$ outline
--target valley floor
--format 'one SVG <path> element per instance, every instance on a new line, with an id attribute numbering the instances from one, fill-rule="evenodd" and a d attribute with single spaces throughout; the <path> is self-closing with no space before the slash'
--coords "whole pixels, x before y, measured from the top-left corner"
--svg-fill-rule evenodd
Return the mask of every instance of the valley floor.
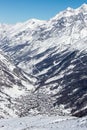
<path id="1" fill-rule="evenodd" d="M 37 116 L 32 116 L 20 118 L 6 119 L 1 119 L 0 122 L 0 130 L 87 130 L 87 117 L 81 118 L 68 117 L 62 116 L 63 117 L 57 116 L 51 116 L 39 115 Z"/>

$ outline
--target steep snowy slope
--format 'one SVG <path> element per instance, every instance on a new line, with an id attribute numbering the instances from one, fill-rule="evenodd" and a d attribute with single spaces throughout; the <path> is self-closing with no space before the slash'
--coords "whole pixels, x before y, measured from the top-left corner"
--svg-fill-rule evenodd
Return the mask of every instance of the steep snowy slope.
<path id="1" fill-rule="evenodd" d="M 0 49 L 0 118 L 12 116 L 12 117 L 17 115 L 17 113 L 16 108 L 14 104 L 18 104 L 17 98 L 18 98 L 25 95 L 30 92 L 30 90 L 34 89 L 33 82 L 34 78 L 30 77 L 26 74 L 20 69 L 17 67 L 16 67 L 10 62 L 8 57 L 3 55 L 2 51 Z"/>
<path id="2" fill-rule="evenodd" d="M 87 89 L 87 5 L 85 4 L 83 5 L 77 9 L 68 8 L 64 11 L 58 14 L 53 18 L 48 21 L 41 21 L 33 19 L 28 21 L 24 23 L 20 23 L 15 25 L 1 25 L 0 30 L 0 46 L 3 50 L 5 52 L 11 56 L 15 64 L 29 74 L 31 74 L 36 77 L 37 77 L 38 81 L 36 91 L 34 99 L 36 99 L 38 103 L 36 105 L 39 110 L 40 111 L 49 111 L 52 107 L 52 110 L 56 110 L 59 109 L 65 113 L 67 112 L 77 116 L 83 116 L 87 114 L 87 93 L 86 95 Z M 41 106 L 42 99 L 44 99 L 44 106 L 43 105 Z M 25 99 L 30 100 L 28 97 L 25 97 Z M 40 102 L 38 101 L 38 97 L 39 95 Z M 35 103 L 34 104 L 34 108 L 36 108 Z M 42 98 L 46 96 L 46 99 Z M 50 104 L 50 107 L 46 104 Z M 47 110 L 46 108 L 47 105 Z"/>

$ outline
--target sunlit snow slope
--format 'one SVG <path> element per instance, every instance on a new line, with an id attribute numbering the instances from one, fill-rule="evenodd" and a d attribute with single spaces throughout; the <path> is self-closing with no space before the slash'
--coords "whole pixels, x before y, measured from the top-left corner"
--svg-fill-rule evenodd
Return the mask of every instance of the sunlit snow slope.
<path id="1" fill-rule="evenodd" d="M 83 118 L 76 118 L 64 116 L 45 116 L 47 115 L 43 116 L 45 115 L 41 116 L 43 115 L 39 115 L 37 116 L 33 116 L 32 118 L 32 116 L 20 118 L 18 120 L 17 118 L 11 119 L 0 120 L 0 130 L 79 130 L 77 129 L 82 130 L 87 130 L 87 117 Z"/>

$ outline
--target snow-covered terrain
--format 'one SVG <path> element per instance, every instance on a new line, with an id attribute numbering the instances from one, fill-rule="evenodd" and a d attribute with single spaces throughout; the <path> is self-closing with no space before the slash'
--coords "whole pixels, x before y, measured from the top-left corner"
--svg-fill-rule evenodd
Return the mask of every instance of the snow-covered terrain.
<path id="1" fill-rule="evenodd" d="M 15 25 L 0 24 L 0 47 L 6 55 L 7 55 L 12 59 L 13 65 L 6 60 L 4 64 L 6 66 L 4 72 L 7 78 L 3 78 L 5 82 L 10 76 L 11 83 L 8 91 L 7 82 L 3 89 L 5 93 L 15 98 L 15 95 L 20 97 L 17 97 L 17 103 L 13 105 L 15 105 L 17 112 L 17 116 L 26 116 L 31 113 L 35 114 L 39 113 L 40 114 L 46 114 L 50 115 L 54 114 L 65 115 L 74 115 L 79 117 L 87 115 L 87 5 L 83 4 L 82 6 L 77 9 L 68 8 L 65 10 L 59 13 L 54 17 L 47 21 L 42 21 L 35 19 L 31 19 L 23 23 L 18 23 Z M 1 62 L 4 59 L 1 55 L 0 58 Z M 3 72 L 1 69 L 1 77 L 3 77 L 2 73 Z M 17 77 L 20 82 L 16 82 Z M 23 88 L 22 92 L 19 90 Z M 16 67 L 15 72 L 14 71 L 15 66 Z M 29 92 L 25 92 L 27 89 Z M 9 70 L 10 75 L 8 74 Z"/>
<path id="2" fill-rule="evenodd" d="M 61 117 L 63 116 L 59 117 L 61 116 L 51 116 L 41 115 L 37 115 L 39 116 L 35 116 L 31 117 L 32 116 L 22 118 L 18 118 L 10 119 L 0 120 L 0 130 L 87 130 L 87 117 L 78 119 L 79 118 L 69 117 L 65 117 L 67 116 Z"/>
<path id="3" fill-rule="evenodd" d="M 6 118 L 12 116 L 10 117 L 14 117 L 18 115 L 17 112 L 17 110 L 15 104 L 18 104 L 17 97 L 18 99 L 21 95 L 22 97 L 24 96 L 32 90 L 34 90 L 35 89 L 33 80 L 36 79 L 31 77 L 30 77 L 22 71 L 22 70 L 15 66 L 9 58 L 9 57 L 4 55 L 2 51 L 0 49 L 0 118 Z"/>

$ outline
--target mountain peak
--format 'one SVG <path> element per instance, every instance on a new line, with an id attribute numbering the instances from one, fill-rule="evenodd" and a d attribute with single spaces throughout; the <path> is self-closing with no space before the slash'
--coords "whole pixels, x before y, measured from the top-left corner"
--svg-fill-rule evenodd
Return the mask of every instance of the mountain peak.
<path id="1" fill-rule="evenodd" d="M 87 4 L 85 2 L 84 5 L 83 3 L 81 7 L 86 8 L 87 8 Z"/>
<path id="2" fill-rule="evenodd" d="M 72 11 L 74 9 L 70 7 L 69 6 L 66 10 L 68 11 Z"/>
<path id="3" fill-rule="evenodd" d="M 52 21 L 54 19 L 59 19 L 63 17 L 64 15 L 64 17 L 68 17 L 72 15 L 73 15 L 74 11 L 74 9 L 70 7 L 69 6 L 66 10 L 59 12 L 53 19 L 52 17 Z"/>
<path id="4" fill-rule="evenodd" d="M 60 12 L 53 18 L 52 19 L 52 20 L 57 19 L 59 19 L 63 17 L 69 17 L 73 15 L 77 15 L 82 12 L 83 13 L 87 13 L 87 4 L 83 3 L 85 4 L 82 4 L 79 8 L 75 9 L 74 9 L 70 7 L 69 7 L 65 10 Z"/>
<path id="5" fill-rule="evenodd" d="M 87 12 L 87 4 L 84 3 L 79 9 L 80 9 Z"/>

